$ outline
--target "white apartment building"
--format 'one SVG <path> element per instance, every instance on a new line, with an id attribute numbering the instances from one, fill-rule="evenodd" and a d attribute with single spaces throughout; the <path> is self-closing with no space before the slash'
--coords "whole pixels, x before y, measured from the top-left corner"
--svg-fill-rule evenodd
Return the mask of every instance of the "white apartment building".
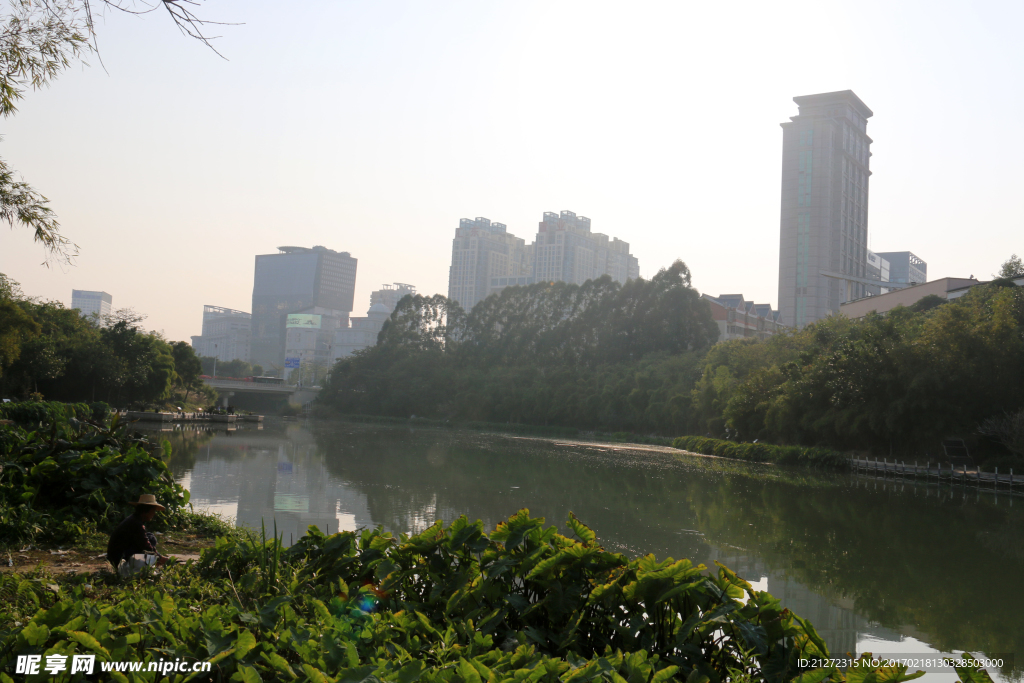
<path id="1" fill-rule="evenodd" d="M 82 317 L 87 317 L 95 313 L 101 318 L 108 315 L 112 312 L 112 295 L 102 291 L 76 290 L 72 289 L 72 301 L 71 308 L 80 310 Z"/>
<path id="2" fill-rule="evenodd" d="M 605 234 L 591 232 L 591 220 L 570 211 L 563 211 L 559 214 L 544 212 L 533 246 L 533 277 L 535 282 L 560 281 L 578 284 L 607 275 L 616 281 L 622 283 L 639 277 L 638 260 L 629 253 L 629 244 L 616 238 L 610 238 Z"/>
<path id="3" fill-rule="evenodd" d="M 371 293 L 371 305 L 365 317 L 350 318 L 348 326 L 341 327 L 336 331 L 331 362 L 333 362 L 352 355 L 355 351 L 376 345 L 379 333 L 401 299 L 407 295 L 414 295 L 417 289 L 412 285 L 402 283 L 384 284 L 382 288 Z"/>
<path id="4" fill-rule="evenodd" d="M 481 300 L 488 296 L 492 278 L 530 275 L 530 250 L 523 239 L 518 238 L 506 231 L 506 225 L 479 217 L 474 220 L 463 218 L 453 240 L 452 258 L 449 279 L 448 298 L 456 301 L 468 312 Z"/>
<path id="5" fill-rule="evenodd" d="M 203 311 L 202 334 L 191 337 L 193 347 L 198 356 L 214 357 L 223 362 L 227 362 L 238 359 L 247 361 L 250 355 L 251 333 L 251 313 L 212 305 L 205 305 Z"/>

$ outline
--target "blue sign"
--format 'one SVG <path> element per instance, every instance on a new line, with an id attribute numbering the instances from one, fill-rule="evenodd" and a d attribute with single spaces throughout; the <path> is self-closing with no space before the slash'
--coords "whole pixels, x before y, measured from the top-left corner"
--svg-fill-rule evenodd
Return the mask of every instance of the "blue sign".
<path id="1" fill-rule="evenodd" d="M 300 357 L 293 357 L 291 358 L 286 358 L 284 366 L 287 369 L 296 369 L 300 368 Z"/>

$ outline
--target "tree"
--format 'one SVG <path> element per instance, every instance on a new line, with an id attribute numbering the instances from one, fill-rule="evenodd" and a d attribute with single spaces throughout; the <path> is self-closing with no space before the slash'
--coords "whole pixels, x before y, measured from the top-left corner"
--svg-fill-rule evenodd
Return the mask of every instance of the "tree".
<path id="1" fill-rule="evenodd" d="M 16 102 L 23 98 L 27 87 L 38 89 L 48 84 L 84 52 L 89 49 L 85 22 L 77 17 L 70 3 L 59 0 L 51 5 L 31 0 L 16 0 L 12 7 L 12 13 L 0 33 L 0 115 L 7 119 L 17 111 Z M 16 179 L 16 172 L 0 158 L 0 218 L 13 228 L 17 225 L 33 231 L 35 241 L 41 243 L 46 254 L 45 265 L 52 260 L 69 264 L 77 252 L 77 246 L 61 234 L 59 225 L 46 197 L 24 182 Z"/>
<path id="2" fill-rule="evenodd" d="M 181 341 L 172 343 L 172 353 L 177 383 L 185 392 L 183 401 L 187 402 L 189 394 L 200 389 L 204 383 L 200 377 L 202 373 L 202 365 L 192 346 L 186 342 Z"/>
<path id="3" fill-rule="evenodd" d="M 1017 254 L 1012 254 L 1010 258 L 1003 263 L 998 274 L 998 278 L 1014 278 L 1024 276 L 1024 262 Z"/>
<path id="4" fill-rule="evenodd" d="M 39 334 L 40 326 L 12 300 L 0 297 L 0 380 L 4 379 L 5 372 L 20 356 L 23 345 L 30 341 Z"/>
<path id="5" fill-rule="evenodd" d="M 16 103 L 23 98 L 28 87 L 35 90 L 48 85 L 62 72 L 86 53 L 96 50 L 92 0 L 12 0 L 10 15 L 4 18 L 0 34 L 0 116 L 7 118 L 17 112 Z M 34 240 L 42 245 L 45 255 L 44 266 L 53 262 L 71 264 L 79 248 L 61 233 L 60 226 L 47 198 L 27 183 L 18 179 L 16 171 L 0 158 L 0 218 L 12 227 L 25 227 L 32 231 Z M 201 19 L 188 7 L 197 1 L 159 0 L 141 10 L 130 0 L 97 0 L 103 6 L 134 14 L 141 14 L 162 6 L 183 33 L 213 48 L 203 26 L 212 23 Z"/>

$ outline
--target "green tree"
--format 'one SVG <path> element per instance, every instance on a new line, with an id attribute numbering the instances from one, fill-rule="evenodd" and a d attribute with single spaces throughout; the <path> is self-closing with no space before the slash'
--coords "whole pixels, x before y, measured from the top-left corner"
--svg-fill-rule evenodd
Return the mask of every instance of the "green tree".
<path id="1" fill-rule="evenodd" d="M 0 297 L 0 383 L 6 384 L 5 375 L 8 368 L 18 359 L 25 344 L 31 342 L 39 333 L 40 327 L 19 305 L 10 299 Z"/>
<path id="2" fill-rule="evenodd" d="M 691 391 L 698 376 L 701 356 L 718 335 L 708 307 L 692 287 L 687 266 L 678 261 L 649 280 L 635 280 L 622 285 L 605 276 L 580 285 L 558 282 L 508 288 L 479 302 L 467 316 L 457 304 L 442 297 L 409 296 L 401 301 L 381 332 L 376 345 L 336 364 L 320 395 L 321 400 L 345 412 L 571 426 L 590 429 L 679 432 L 687 428 L 691 415 Z"/>
<path id="3" fill-rule="evenodd" d="M 188 342 L 179 341 L 172 344 L 172 354 L 177 385 L 185 392 L 183 400 L 187 403 L 189 394 L 202 388 L 203 382 L 201 378 L 202 373 L 202 365 L 192 346 Z"/>
<path id="4" fill-rule="evenodd" d="M 5 118 L 12 116 L 17 110 L 16 104 L 24 95 L 27 88 L 38 89 L 48 84 L 89 49 L 85 19 L 74 8 L 73 3 L 59 1 L 47 3 L 30 0 L 15 0 L 11 6 L 11 12 L 0 32 L 0 114 Z M 69 263 L 77 252 L 77 246 L 61 234 L 59 225 L 46 197 L 18 178 L 16 172 L 0 158 L 0 218 L 12 227 L 26 227 L 33 232 L 34 240 L 43 246 L 47 264 L 51 259 Z"/>
<path id="5" fill-rule="evenodd" d="M 94 5 L 140 14 L 162 6 L 180 31 L 213 48 L 203 29 L 205 22 L 194 13 L 195 2 L 182 3 L 169 0 L 154 2 L 153 7 L 139 11 L 113 0 L 12 0 L 8 15 L 0 18 L 0 116 L 7 118 L 16 113 L 18 100 L 23 99 L 28 89 L 38 89 L 48 85 L 67 68 L 95 49 Z M 12 227 L 24 227 L 32 231 L 34 240 L 42 245 L 45 256 L 44 263 L 71 263 L 79 248 L 61 233 L 60 226 L 47 198 L 27 183 L 0 158 L 0 218 Z"/>
<path id="6" fill-rule="evenodd" d="M 998 274 L 998 278 L 1014 278 L 1024 276 L 1024 261 L 1014 253 L 1008 260 L 1003 263 Z"/>

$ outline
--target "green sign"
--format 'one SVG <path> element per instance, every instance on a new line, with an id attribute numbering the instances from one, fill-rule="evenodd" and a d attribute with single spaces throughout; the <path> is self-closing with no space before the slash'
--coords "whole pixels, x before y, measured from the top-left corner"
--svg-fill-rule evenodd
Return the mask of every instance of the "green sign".
<path id="1" fill-rule="evenodd" d="M 320 329 L 322 316 L 318 314 L 292 314 L 287 316 L 286 327 L 290 328 Z"/>

